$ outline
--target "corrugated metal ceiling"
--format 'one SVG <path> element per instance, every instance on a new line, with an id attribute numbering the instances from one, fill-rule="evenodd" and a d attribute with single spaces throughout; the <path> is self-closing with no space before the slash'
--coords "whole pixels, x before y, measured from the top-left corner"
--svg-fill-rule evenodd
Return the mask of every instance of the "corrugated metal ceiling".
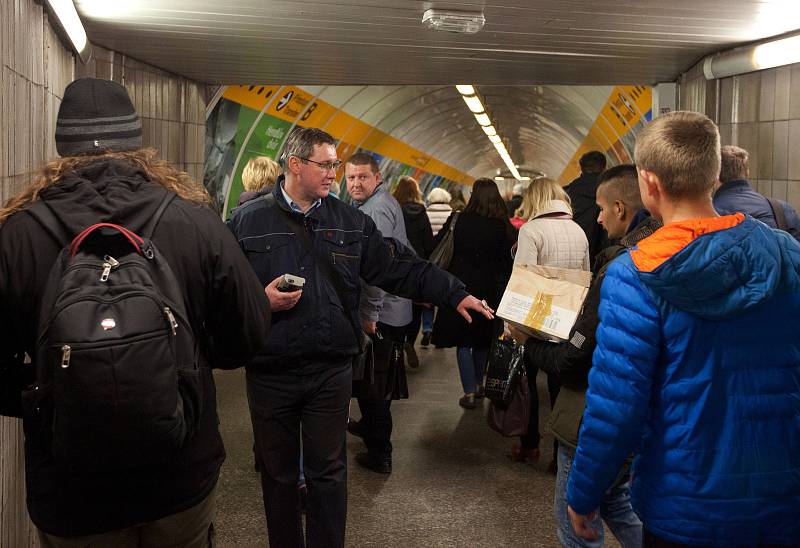
<path id="1" fill-rule="evenodd" d="M 228 84 L 278 83 L 327 87 L 324 94 L 352 95 L 342 107 L 384 131 L 473 175 L 488 175 L 504 165 L 451 85 L 457 83 L 477 83 L 485 104 L 516 163 L 557 177 L 585 136 L 614 84 L 649 84 L 672 80 L 708 53 L 800 28 L 800 0 L 593 0 L 513 0 L 442 2 L 399 0 L 341 0 L 297 2 L 282 0 L 125 0 L 75 0 L 93 42 L 198 81 Z M 486 28 L 473 36 L 426 30 L 421 23 L 422 13 L 428 8 L 484 11 Z"/>
<path id="2" fill-rule="evenodd" d="M 297 84 L 440 84 L 469 81 L 480 84 L 644 84 L 672 80 L 705 53 L 797 28 L 798 3 L 793 0 L 674 0 L 666 3 L 660 0 L 516 0 L 441 2 L 398 0 L 343 0 L 295 2 L 280 0 L 127 0 L 121 3 L 104 0 L 75 0 L 92 41 L 196 80 L 214 83 L 271 82 Z M 484 30 L 473 36 L 425 30 L 420 21 L 427 7 L 484 11 L 486 22 Z"/>

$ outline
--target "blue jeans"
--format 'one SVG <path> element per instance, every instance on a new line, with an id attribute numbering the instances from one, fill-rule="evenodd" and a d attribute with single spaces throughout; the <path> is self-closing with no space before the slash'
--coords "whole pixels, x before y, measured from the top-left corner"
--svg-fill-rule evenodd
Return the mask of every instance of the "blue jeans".
<path id="1" fill-rule="evenodd" d="M 623 548 L 638 548 L 642 546 L 642 523 L 633 511 L 630 501 L 629 485 L 630 487 L 629 472 L 626 466 L 607 493 L 591 525 L 600 533 L 596 541 L 588 541 L 576 535 L 571 524 L 567 510 L 566 490 L 568 477 L 575 454 L 574 450 L 559 444 L 558 453 L 558 470 L 555 489 L 554 513 L 558 526 L 557 533 L 562 546 L 566 548 L 586 547 L 591 548 L 600 548 L 604 546 L 604 536 L 603 521 L 604 521 Z"/>
<path id="2" fill-rule="evenodd" d="M 478 385 L 482 385 L 488 356 L 488 348 L 476 349 L 468 347 L 457 347 L 457 359 L 462 386 L 465 394 L 470 393 L 476 393 Z"/>
<path id="3" fill-rule="evenodd" d="M 434 309 L 430 308 L 424 308 L 422 312 L 422 333 L 428 333 L 432 332 L 433 328 L 434 318 Z"/>

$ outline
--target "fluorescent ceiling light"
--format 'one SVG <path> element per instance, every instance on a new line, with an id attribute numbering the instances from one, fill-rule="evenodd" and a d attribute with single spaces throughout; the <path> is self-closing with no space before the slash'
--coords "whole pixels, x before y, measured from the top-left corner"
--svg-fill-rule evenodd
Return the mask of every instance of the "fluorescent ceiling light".
<path id="1" fill-rule="evenodd" d="M 738 75 L 800 62 L 800 35 L 796 35 L 759 44 L 738 48 L 709 56 L 704 59 L 703 64 L 704 75 L 708 80 Z"/>
<path id="2" fill-rule="evenodd" d="M 474 115 L 481 128 L 493 144 L 501 158 L 515 179 L 522 180 L 516 166 L 496 130 L 493 126 L 475 89 L 472 85 L 463 84 L 455 86 L 470 110 Z M 503 180 L 501 177 L 496 180 Z"/>
<path id="3" fill-rule="evenodd" d="M 494 179 L 496 180 L 494 181 L 503 181 L 505 180 L 504 177 L 500 176 L 496 176 Z"/>
<path id="4" fill-rule="evenodd" d="M 433 30 L 472 34 L 479 32 L 483 27 L 485 23 L 485 18 L 483 12 L 467 11 L 457 11 L 434 9 L 432 8 L 425 11 L 422 18 L 422 22 L 428 29 Z"/>
<path id="5" fill-rule="evenodd" d="M 753 60 L 757 70 L 766 69 L 800 62 L 800 36 L 794 36 L 755 46 L 753 54 Z"/>
<path id="6" fill-rule="evenodd" d="M 475 114 L 475 117 L 480 126 L 487 126 L 491 125 L 491 121 L 488 116 L 487 114 L 483 113 L 479 114 Z"/>
<path id="7" fill-rule="evenodd" d="M 460 94 L 465 95 L 475 95 L 475 91 L 473 86 L 471 85 L 456 85 L 457 90 Z"/>
<path id="8" fill-rule="evenodd" d="M 85 30 L 76 10 L 72 0 L 47 0 L 47 4 L 70 41 L 73 48 L 84 63 L 88 62 L 91 56 L 91 48 Z"/>
<path id="9" fill-rule="evenodd" d="M 522 177 L 520 177 L 520 181 L 530 181 L 531 179 L 530 177 L 524 176 Z"/>
<path id="10" fill-rule="evenodd" d="M 479 97 L 475 96 L 463 96 L 464 100 L 471 112 L 476 114 L 484 112 L 484 108 Z"/>

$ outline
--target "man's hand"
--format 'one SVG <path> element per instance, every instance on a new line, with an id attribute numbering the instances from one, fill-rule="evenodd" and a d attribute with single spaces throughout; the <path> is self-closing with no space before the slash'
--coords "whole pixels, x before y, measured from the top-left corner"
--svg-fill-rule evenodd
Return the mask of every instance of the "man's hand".
<path id="1" fill-rule="evenodd" d="M 278 290 L 277 285 L 283 276 L 280 276 L 265 287 L 265 293 L 267 296 L 270 303 L 271 312 L 276 312 L 288 310 L 294 307 L 299 300 L 302 294 L 302 290 L 298 290 L 290 292 L 283 292 Z"/>
<path id="2" fill-rule="evenodd" d="M 599 538 L 599 532 L 592 527 L 591 522 L 596 516 L 596 511 L 586 515 L 577 514 L 569 505 L 567 510 L 573 528 L 577 535 L 587 540 L 595 540 Z"/>
<path id="3" fill-rule="evenodd" d="M 365 333 L 372 335 L 376 334 L 377 328 L 377 322 L 361 319 L 362 330 L 363 329 Z"/>
<path id="4" fill-rule="evenodd" d="M 485 301 L 480 301 L 472 295 L 467 295 L 458 305 L 456 309 L 458 312 L 468 323 L 472 323 L 472 319 L 468 311 L 472 310 L 482 314 L 485 318 L 490 320 L 494 318 L 493 313 L 494 311 L 487 305 Z"/>
<path id="5" fill-rule="evenodd" d="M 523 345 L 526 343 L 530 336 L 517 327 L 512 324 L 506 322 L 505 326 L 508 331 L 511 335 L 515 342 L 519 345 Z"/>

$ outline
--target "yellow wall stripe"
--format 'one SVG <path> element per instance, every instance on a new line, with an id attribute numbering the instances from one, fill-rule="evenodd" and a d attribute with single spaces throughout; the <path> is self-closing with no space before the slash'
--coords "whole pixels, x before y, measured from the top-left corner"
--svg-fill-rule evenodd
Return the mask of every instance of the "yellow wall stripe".
<path id="1" fill-rule="evenodd" d="M 472 177 L 389 135 L 367 124 L 347 113 L 324 101 L 316 99 L 301 88 L 293 86 L 285 86 L 281 91 L 281 97 L 277 97 L 265 112 L 265 114 L 305 127 L 319 127 L 330 133 L 333 137 L 343 142 L 338 149 L 342 153 L 360 147 L 405 164 L 462 184 L 470 185 L 474 182 Z M 223 97 L 260 112 L 269 101 L 268 92 L 276 93 L 280 86 L 229 86 L 224 93 Z"/>

